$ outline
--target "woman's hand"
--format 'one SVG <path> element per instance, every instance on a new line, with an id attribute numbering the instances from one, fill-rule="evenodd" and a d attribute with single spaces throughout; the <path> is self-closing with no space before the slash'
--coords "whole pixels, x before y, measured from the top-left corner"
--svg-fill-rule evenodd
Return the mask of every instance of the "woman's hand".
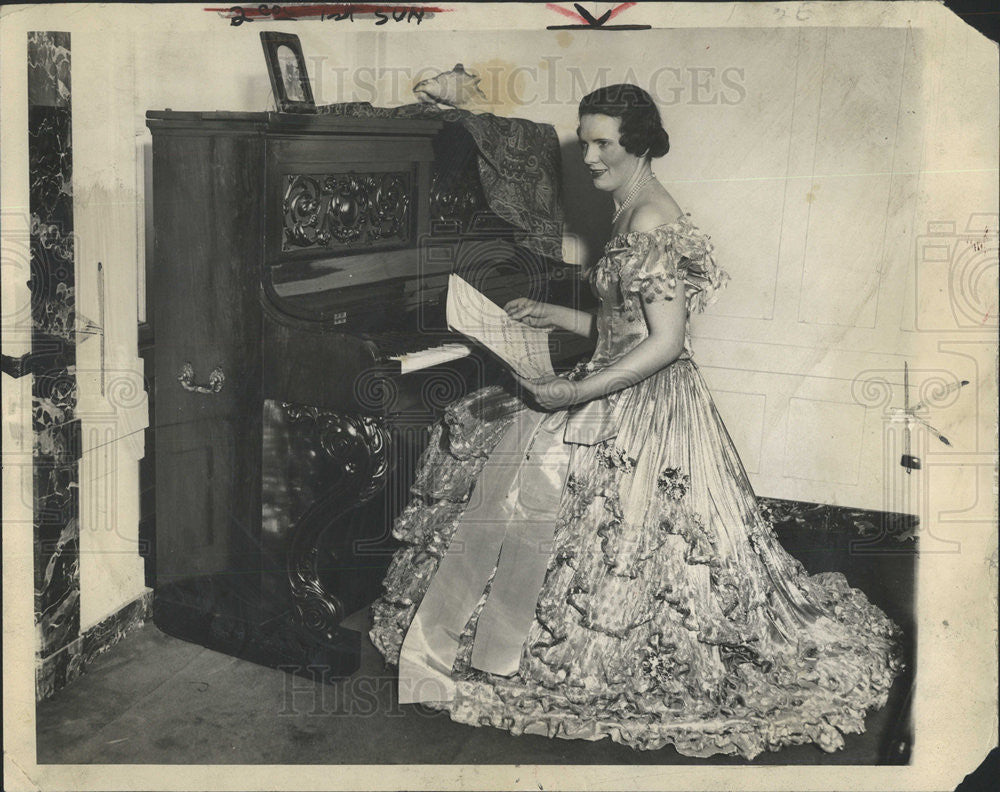
<path id="1" fill-rule="evenodd" d="M 515 373 L 511 372 L 514 377 L 531 393 L 535 401 L 543 410 L 552 411 L 566 408 L 579 402 L 579 389 L 577 383 L 563 377 L 555 376 L 533 380 L 529 380 L 521 377 Z"/>
<path id="2" fill-rule="evenodd" d="M 519 296 L 505 304 L 504 309 L 510 318 L 539 329 L 553 329 L 555 325 L 550 305 L 546 303 Z"/>

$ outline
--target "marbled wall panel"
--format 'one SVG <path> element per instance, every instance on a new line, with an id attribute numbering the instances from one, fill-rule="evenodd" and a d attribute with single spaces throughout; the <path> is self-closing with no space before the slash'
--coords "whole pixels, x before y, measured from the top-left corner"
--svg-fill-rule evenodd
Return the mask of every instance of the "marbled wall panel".
<path id="1" fill-rule="evenodd" d="M 78 460 L 81 448 L 79 426 L 75 413 L 77 397 L 76 376 L 75 298 L 70 83 L 70 34 L 46 31 L 28 33 L 28 150 L 29 164 L 32 355 L 45 365 L 34 377 L 32 398 L 33 448 L 35 615 L 39 656 L 44 658 L 79 638 L 80 624 Z"/>

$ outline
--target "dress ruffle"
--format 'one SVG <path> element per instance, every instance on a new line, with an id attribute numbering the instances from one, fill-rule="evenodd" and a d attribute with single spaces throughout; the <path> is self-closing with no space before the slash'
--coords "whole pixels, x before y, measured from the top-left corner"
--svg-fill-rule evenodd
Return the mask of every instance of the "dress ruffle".
<path id="1" fill-rule="evenodd" d="M 718 293 L 729 281 L 729 274 L 717 265 L 713 254 L 714 249 L 709 236 L 701 232 L 691 221 L 688 215 L 682 215 L 678 220 L 658 227 L 649 232 L 630 232 L 616 236 L 609 245 L 607 253 L 597 266 L 596 277 L 601 280 L 619 280 L 623 296 L 635 295 L 648 303 L 661 299 L 672 300 L 676 296 L 678 282 L 683 283 L 689 311 L 702 312 L 717 299 Z"/>

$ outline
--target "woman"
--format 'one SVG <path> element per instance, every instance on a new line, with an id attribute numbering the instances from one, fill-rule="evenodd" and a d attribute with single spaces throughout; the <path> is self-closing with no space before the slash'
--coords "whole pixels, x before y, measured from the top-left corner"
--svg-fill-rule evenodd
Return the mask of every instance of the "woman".
<path id="1" fill-rule="evenodd" d="M 633 85 L 615 85 L 592 92 L 580 102 L 579 141 L 596 188 L 612 193 L 616 206 L 612 239 L 588 277 L 599 299 L 596 352 L 567 377 L 520 382 L 533 398 L 533 407 L 493 386 L 450 405 L 421 462 L 412 501 L 397 521 L 394 534 L 404 542 L 386 575 L 384 596 L 373 605 L 372 639 L 388 661 L 400 665 L 400 700 L 448 710 L 455 721 L 568 738 L 611 739 L 644 750 L 672 744 L 684 755 L 740 754 L 748 758 L 786 744 L 814 742 L 829 752 L 843 746 L 842 732 L 861 732 L 866 709 L 883 705 L 899 665 L 894 648 L 897 627 L 837 572 L 811 576 L 782 549 L 759 509 L 750 483 L 691 355 L 687 317 L 707 306 L 729 278 L 714 262 L 711 245 L 651 174 L 651 159 L 668 153 L 668 138 L 650 96 Z M 583 312 L 521 298 L 504 306 L 510 316 L 536 327 L 561 327 L 589 336 L 595 318 Z"/>

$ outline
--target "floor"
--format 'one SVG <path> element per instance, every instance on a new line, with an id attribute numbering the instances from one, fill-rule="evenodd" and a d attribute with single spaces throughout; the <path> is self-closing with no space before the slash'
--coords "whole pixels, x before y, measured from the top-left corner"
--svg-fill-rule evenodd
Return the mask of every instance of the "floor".
<path id="1" fill-rule="evenodd" d="M 363 642 L 361 670 L 349 679 L 329 686 L 241 660 L 162 634 L 153 624 L 145 624 L 95 660 L 83 676 L 37 707 L 37 759 L 39 763 L 268 764 L 354 764 L 428 763 L 443 764 L 744 764 L 745 760 L 729 757 L 698 759 L 681 756 L 670 747 L 650 752 L 635 751 L 606 740 L 597 743 L 512 735 L 501 730 L 470 727 L 452 722 L 446 714 L 395 703 L 394 675 L 368 641 Z M 909 697 L 913 676 L 914 620 L 913 616 L 915 551 L 888 535 L 882 546 L 866 544 L 862 553 L 852 541 L 858 534 L 827 519 L 820 524 L 791 522 L 778 532 L 783 542 L 812 572 L 839 569 L 904 628 L 907 669 L 895 684 L 886 707 L 868 717 L 865 734 L 845 736 L 846 749 L 830 755 L 813 746 L 794 746 L 758 756 L 751 764 L 870 764 L 907 762 L 909 754 Z M 363 610 L 350 618 L 348 625 L 363 631 L 367 617 Z"/>

